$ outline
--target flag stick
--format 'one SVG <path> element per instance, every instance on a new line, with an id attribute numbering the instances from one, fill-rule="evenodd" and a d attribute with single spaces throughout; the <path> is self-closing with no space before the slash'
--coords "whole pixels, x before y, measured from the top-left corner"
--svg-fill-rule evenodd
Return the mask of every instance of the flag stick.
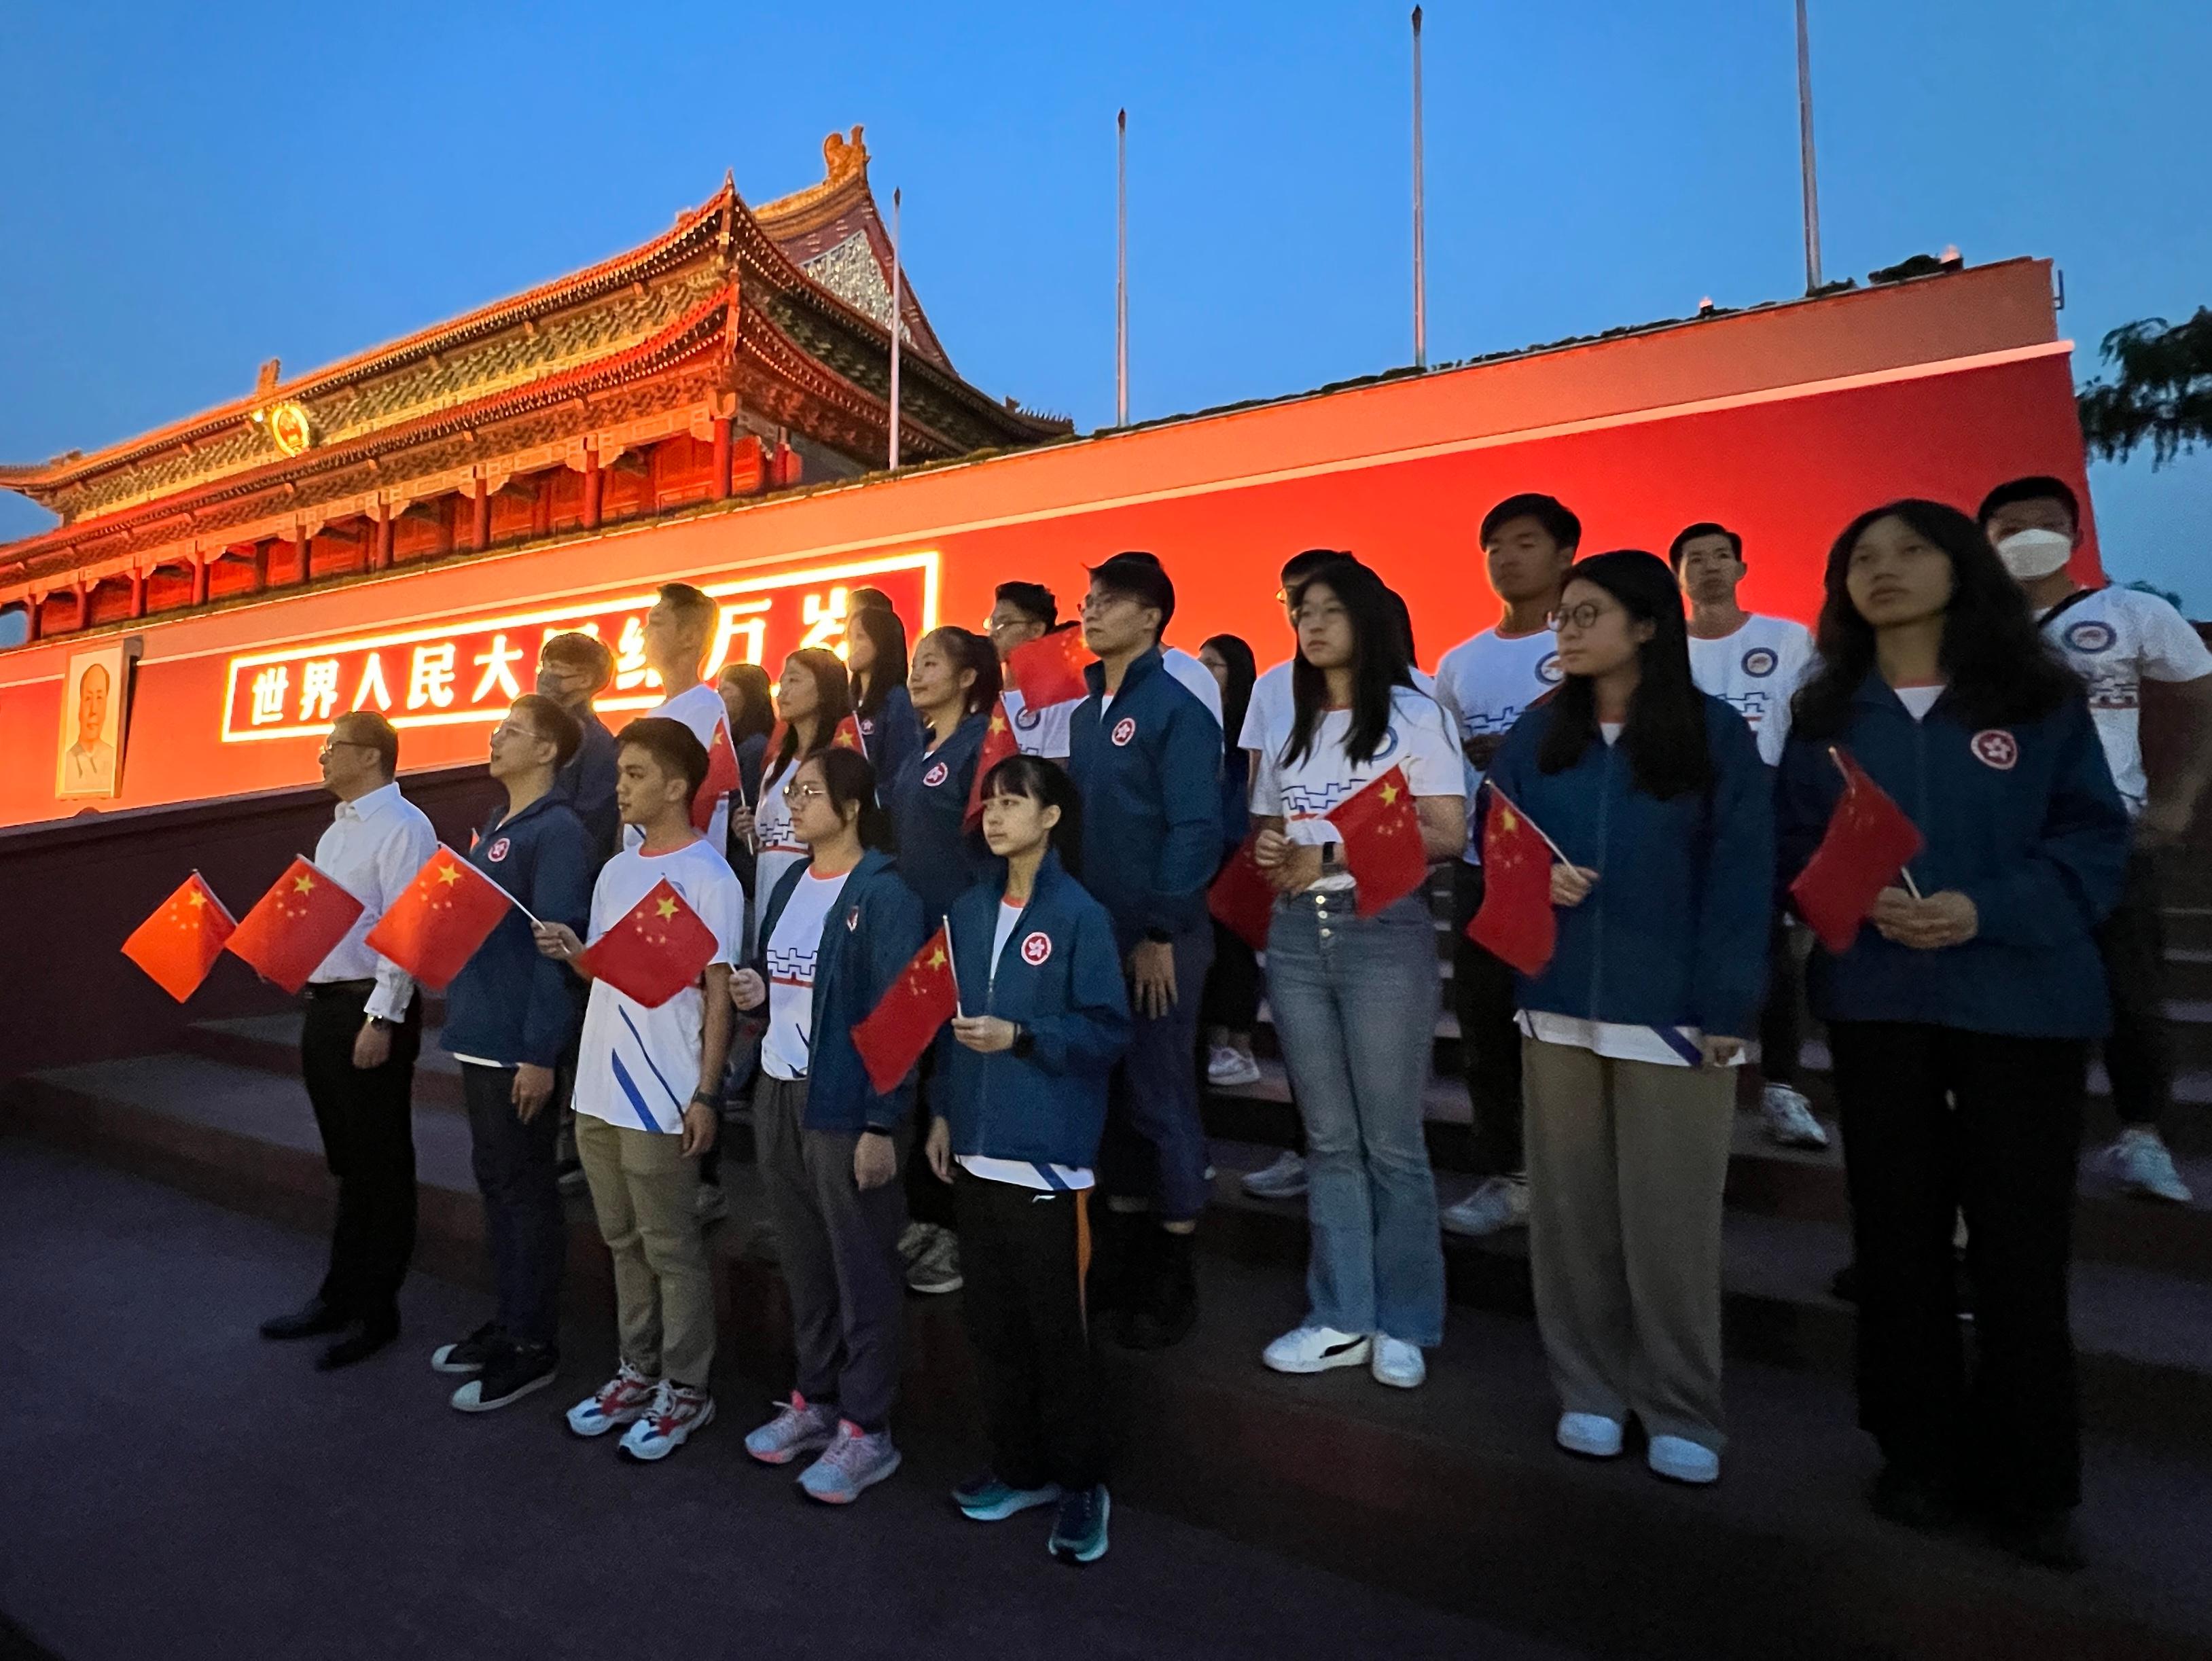
<path id="1" fill-rule="evenodd" d="M 455 852 L 457 863 L 462 863 L 507 898 L 534 928 L 545 926 L 510 891 Z"/>
<path id="2" fill-rule="evenodd" d="M 951 969 L 955 990 L 956 1016 L 964 1019 L 964 1013 L 961 1007 L 957 960 L 954 957 L 949 915 L 941 914 L 946 945 L 948 964 Z"/>
<path id="3" fill-rule="evenodd" d="M 1503 791 L 1486 778 L 1482 782 L 1498 800 L 1520 814 L 1524 822 L 1535 830 L 1560 863 L 1574 867 L 1574 863 L 1524 810 L 1513 804 Z"/>

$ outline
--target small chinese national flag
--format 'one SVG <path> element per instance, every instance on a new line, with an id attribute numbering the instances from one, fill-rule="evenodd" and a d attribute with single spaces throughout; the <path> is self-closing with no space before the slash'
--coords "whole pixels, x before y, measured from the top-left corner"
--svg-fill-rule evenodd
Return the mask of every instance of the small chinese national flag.
<path id="1" fill-rule="evenodd" d="M 851 1038 L 878 1095 L 887 1094 L 897 1086 L 957 1008 L 957 991 L 946 929 L 941 925 L 892 983 L 875 1009 L 851 1028 Z"/>
<path id="2" fill-rule="evenodd" d="M 603 980 L 644 1007 L 657 1008 L 698 982 L 719 948 L 714 933 L 664 878 L 643 898 L 592 944 L 577 961 L 593 978 Z"/>
<path id="3" fill-rule="evenodd" d="M 838 724 L 834 731 L 830 747 L 842 747 L 859 752 L 864 759 L 868 758 L 866 748 L 859 726 L 857 717 L 848 714 Z"/>
<path id="4" fill-rule="evenodd" d="M 295 857 L 289 867 L 241 920 L 225 946 L 268 981 L 295 995 L 344 936 L 363 910 L 362 903 L 304 857 Z"/>
<path id="5" fill-rule="evenodd" d="M 740 771 L 726 721 L 717 721 L 712 743 L 708 746 L 708 766 L 707 774 L 691 803 L 690 816 L 694 830 L 704 834 L 712 824 L 715 806 L 740 786 Z"/>
<path id="6" fill-rule="evenodd" d="M 1358 916 L 1370 917 L 1419 889 L 1426 879 L 1427 865 L 1418 815 L 1409 786 L 1401 768 L 1395 765 L 1325 815 L 1343 836 L 1346 863 L 1356 882 L 1355 909 Z"/>
<path id="7" fill-rule="evenodd" d="M 1850 947 L 1879 895 L 1925 847 L 1920 831 L 1898 806 L 1845 752 L 1832 748 L 1830 753 L 1844 776 L 1845 784 L 1820 845 L 1789 889 L 1798 910 L 1829 952 L 1839 954 Z"/>
<path id="8" fill-rule="evenodd" d="M 238 925 L 196 869 L 173 893 L 127 938 L 121 952 L 179 1003 L 185 1002 L 201 983 Z"/>
<path id="9" fill-rule="evenodd" d="M 995 701 L 978 755 L 963 820 L 963 832 L 975 830 L 981 823 L 983 806 L 983 790 L 986 779 L 997 764 L 1019 752 L 1002 700 Z"/>
<path id="10" fill-rule="evenodd" d="M 1083 671 L 1095 658 L 1084 645 L 1081 627 L 1072 625 L 1048 634 L 1012 651 L 1006 662 L 1006 681 L 1021 692 L 1025 708 L 1037 709 L 1085 697 L 1090 691 Z"/>
<path id="11" fill-rule="evenodd" d="M 441 993 L 507 914 L 512 897 L 450 849 L 441 845 L 366 936 L 366 945 L 403 969 L 429 990 Z"/>
<path id="12" fill-rule="evenodd" d="M 1209 914 L 1256 952 L 1266 950 L 1277 891 L 1256 863 L 1255 851 L 1258 831 L 1249 833 L 1209 888 L 1207 898 Z"/>
<path id="13" fill-rule="evenodd" d="M 1556 920 L 1551 898 L 1552 847 L 1534 824 L 1499 790 L 1491 785 L 1493 800 L 1484 826 L 1482 850 L 1485 891 L 1481 907 L 1467 928 L 1466 936 L 1523 975 L 1540 974 L 1556 949 Z"/>

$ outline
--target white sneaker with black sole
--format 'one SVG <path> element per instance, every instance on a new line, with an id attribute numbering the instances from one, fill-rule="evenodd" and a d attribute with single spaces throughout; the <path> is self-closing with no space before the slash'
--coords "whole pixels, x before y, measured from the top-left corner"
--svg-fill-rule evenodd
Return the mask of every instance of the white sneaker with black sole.
<path id="1" fill-rule="evenodd" d="M 1294 1152 L 1286 1151 L 1279 1154 L 1268 1166 L 1242 1177 L 1240 1186 L 1249 1196 L 1268 1200 L 1287 1200 L 1304 1196 L 1308 1191 L 1309 1182 L 1306 1164 L 1303 1157 Z"/>
<path id="2" fill-rule="evenodd" d="M 1367 1364 L 1372 1346 L 1369 1335 L 1347 1333 L 1324 1327 L 1302 1326 L 1273 1340 L 1263 1351 L 1262 1362 L 1272 1370 L 1288 1374 L 1304 1375 Z"/>

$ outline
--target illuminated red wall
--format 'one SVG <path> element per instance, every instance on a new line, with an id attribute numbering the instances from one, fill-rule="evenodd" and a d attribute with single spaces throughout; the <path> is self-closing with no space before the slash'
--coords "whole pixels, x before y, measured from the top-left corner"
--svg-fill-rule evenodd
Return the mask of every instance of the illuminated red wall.
<path id="1" fill-rule="evenodd" d="M 178 803 L 313 781 L 314 738 L 222 743 L 229 660 L 310 642 L 363 639 L 645 592 L 665 577 L 715 581 L 933 552 L 941 620 L 975 624 L 997 581 L 1016 577 L 1047 582 L 1072 611 L 1086 564 L 1122 547 L 1155 550 L 1177 581 L 1180 604 L 1170 638 L 1188 648 L 1224 630 L 1243 634 L 1266 664 L 1288 643 L 1273 596 L 1282 558 L 1310 545 L 1350 547 L 1383 573 L 1410 601 L 1423 662 L 1495 618 L 1474 532 L 1484 508 L 1516 490 L 1549 490 L 1582 514 L 1586 549 L 1663 546 L 1683 523 L 1718 518 L 1742 532 L 1751 569 L 1744 598 L 1753 608 L 1810 618 L 1827 543 L 1862 508 L 1905 494 L 1927 495 L 1970 507 L 1993 482 L 2025 472 L 2057 472 L 2087 493 L 2066 350 L 2057 339 L 2045 265 L 2020 263 L 1052 447 L 439 564 L 139 626 L 146 644 L 131 701 L 123 797 L 102 811 Z M 52 797 L 61 678 L 72 642 L 59 639 L 0 656 L 0 826 L 54 818 L 71 811 Z M 407 731 L 404 770 L 480 757 L 488 720 Z M 2082 575 L 2098 573 L 2094 535 L 2080 556 Z"/>

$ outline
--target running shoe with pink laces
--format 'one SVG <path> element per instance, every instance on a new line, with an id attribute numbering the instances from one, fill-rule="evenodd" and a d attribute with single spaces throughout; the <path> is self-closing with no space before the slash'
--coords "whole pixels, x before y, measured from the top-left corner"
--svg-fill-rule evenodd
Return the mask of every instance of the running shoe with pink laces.
<path id="1" fill-rule="evenodd" d="M 573 1407 L 565 1416 L 569 1428 L 577 1435 L 588 1438 L 599 1436 L 612 1429 L 634 1424 L 648 1411 L 660 1382 L 623 1361 L 615 1377 L 588 1398 Z"/>

